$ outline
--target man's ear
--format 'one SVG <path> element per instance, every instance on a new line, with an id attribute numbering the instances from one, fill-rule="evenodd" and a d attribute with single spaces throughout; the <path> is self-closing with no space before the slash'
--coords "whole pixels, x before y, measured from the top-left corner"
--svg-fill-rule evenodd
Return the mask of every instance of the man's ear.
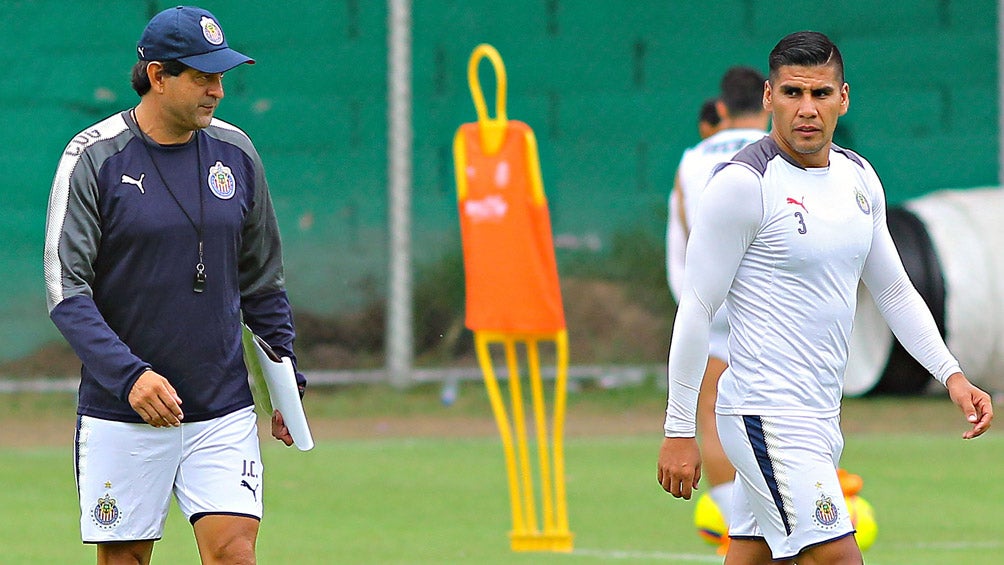
<path id="1" fill-rule="evenodd" d="M 720 100 L 715 100 L 715 106 L 716 112 L 720 120 L 724 121 L 728 119 L 729 115 L 728 110 L 724 102 Z"/>
<path id="2" fill-rule="evenodd" d="M 146 72 L 152 88 L 158 92 L 163 92 L 164 70 L 163 64 L 158 61 L 152 61 L 147 64 Z"/>

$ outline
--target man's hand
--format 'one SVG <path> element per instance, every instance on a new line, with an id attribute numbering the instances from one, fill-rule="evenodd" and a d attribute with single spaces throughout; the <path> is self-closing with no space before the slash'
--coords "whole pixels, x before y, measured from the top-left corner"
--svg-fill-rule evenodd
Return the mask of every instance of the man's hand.
<path id="1" fill-rule="evenodd" d="M 658 460 L 658 479 L 663 489 L 677 498 L 691 499 L 692 489 L 697 489 L 701 474 L 701 458 L 696 438 L 667 438 L 663 441 Z"/>
<path id="2" fill-rule="evenodd" d="M 979 436 L 989 429 L 993 416 L 992 400 L 989 394 L 970 383 L 963 373 L 959 372 L 953 374 L 947 379 L 946 384 L 951 399 L 962 411 L 973 428 L 963 434 L 963 439 L 971 439 Z"/>
<path id="3" fill-rule="evenodd" d="M 143 419 L 147 423 L 155 427 L 179 427 L 184 416 L 180 406 L 182 402 L 176 391 L 166 378 L 153 371 L 148 369 L 137 379 L 129 393 L 128 400 L 131 406 Z"/>
<path id="4" fill-rule="evenodd" d="M 283 442 L 287 447 L 292 445 L 294 443 L 290 433 L 284 422 L 282 415 L 278 410 L 275 410 L 273 414 L 271 425 L 271 432 L 273 437 L 278 440 Z"/>

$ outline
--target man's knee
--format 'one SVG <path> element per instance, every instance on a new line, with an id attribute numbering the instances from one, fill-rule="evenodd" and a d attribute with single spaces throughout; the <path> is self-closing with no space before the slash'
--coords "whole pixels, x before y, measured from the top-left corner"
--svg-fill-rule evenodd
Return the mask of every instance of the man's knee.
<path id="1" fill-rule="evenodd" d="M 133 542 L 112 542 L 97 544 L 97 565 L 149 565 L 152 553 L 153 541 L 135 541 Z"/>
<path id="2" fill-rule="evenodd" d="M 839 539 L 818 545 L 804 551 L 795 559 L 799 565 L 863 565 L 863 558 L 853 535 L 849 535 Z"/>
<path id="3" fill-rule="evenodd" d="M 217 515 L 201 517 L 195 524 L 195 531 L 200 554 L 203 564 L 226 565 L 254 565 L 256 561 L 255 556 L 255 547 L 258 528 L 258 521 L 251 518 Z"/>
<path id="4" fill-rule="evenodd" d="M 205 544 L 200 544 L 200 553 L 203 563 L 208 564 L 231 565 L 254 565 L 256 562 L 254 541 L 245 537 L 237 536 L 226 539 L 209 541 Z"/>

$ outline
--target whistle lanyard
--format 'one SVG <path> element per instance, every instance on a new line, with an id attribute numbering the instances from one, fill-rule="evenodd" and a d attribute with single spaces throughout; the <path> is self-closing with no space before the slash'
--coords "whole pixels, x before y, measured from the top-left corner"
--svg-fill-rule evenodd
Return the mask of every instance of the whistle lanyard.
<path id="1" fill-rule="evenodd" d="M 206 282 L 206 271 L 204 261 L 204 240 L 203 236 L 204 216 L 204 197 L 201 182 L 202 166 L 199 131 L 194 131 L 197 160 L 197 186 L 199 197 L 199 220 L 197 224 L 184 207 L 175 193 L 168 184 L 157 163 L 150 148 L 151 144 L 155 142 L 147 136 L 140 126 L 136 117 L 135 109 L 131 109 L 130 114 L 140 133 L 140 139 L 152 163 L 157 174 L 166 190 L 195 231 L 198 243 L 197 247 L 198 261 L 195 267 L 195 274 L 193 286 L 193 292 L 198 293 L 203 292 Z"/>

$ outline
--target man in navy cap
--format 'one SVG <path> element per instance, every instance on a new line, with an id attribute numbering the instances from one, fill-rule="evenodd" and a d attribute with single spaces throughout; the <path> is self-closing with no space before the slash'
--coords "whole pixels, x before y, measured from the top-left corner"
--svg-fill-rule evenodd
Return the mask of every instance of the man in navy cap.
<path id="1" fill-rule="evenodd" d="M 260 157 L 245 132 L 212 116 L 223 96 L 222 73 L 254 60 L 230 48 L 216 17 L 194 6 L 162 11 L 149 22 L 138 43 L 131 84 L 140 97 L 139 104 L 87 128 L 70 141 L 61 158 L 52 187 L 46 227 L 44 268 L 50 317 L 82 361 L 75 454 L 83 542 L 97 544 L 97 563 L 150 563 L 154 541 L 161 538 L 172 494 L 191 523 L 203 563 L 253 563 L 262 505 L 263 474 L 253 402 L 242 354 L 241 319 L 280 354 L 294 359 L 292 313 L 285 289 L 279 231 Z M 278 411 L 272 419 L 272 435 L 289 446 L 293 442 Z M 306 382 L 297 372 L 301 393 Z"/>

